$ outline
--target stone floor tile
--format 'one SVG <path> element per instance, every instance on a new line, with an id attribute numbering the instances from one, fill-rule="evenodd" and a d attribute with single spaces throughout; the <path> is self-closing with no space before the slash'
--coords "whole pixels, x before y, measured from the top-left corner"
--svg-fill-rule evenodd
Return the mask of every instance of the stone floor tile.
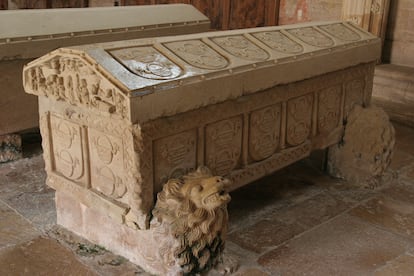
<path id="1" fill-rule="evenodd" d="M 4 200 L 8 205 L 12 207 L 17 211 L 24 217 L 30 221 L 34 226 L 43 232 L 47 231 L 51 227 L 56 224 L 56 212 L 54 194 L 54 190 L 49 188 L 45 188 L 44 190 L 38 192 L 26 193 L 22 193 L 10 198 Z"/>
<path id="2" fill-rule="evenodd" d="M 312 230 L 280 247 L 265 254 L 258 259 L 258 263 L 264 267 L 264 269 L 274 275 L 370 275 L 378 268 L 383 266 L 389 261 L 406 252 L 410 246 L 413 246 L 413 241 L 378 228 L 370 224 L 348 215 L 342 215 Z"/>
<path id="3" fill-rule="evenodd" d="M 240 271 L 236 273 L 235 272 L 235 276 L 270 276 L 270 274 L 259 269 L 255 268 L 249 268 Z"/>
<path id="4" fill-rule="evenodd" d="M 321 192 L 322 188 L 316 185 L 312 182 L 313 178 L 308 176 L 315 170 L 303 165 L 300 166 L 296 164 L 294 166 L 290 166 L 270 176 L 264 178 L 256 182 L 241 188 L 231 193 L 232 200 L 229 205 L 230 225 L 230 231 L 242 226 L 249 225 L 257 221 L 262 220 L 264 214 L 268 213 L 295 203 L 303 201 Z M 297 173 L 291 172 L 294 167 Z"/>
<path id="5" fill-rule="evenodd" d="M 401 143 L 405 143 L 410 142 L 410 138 L 413 137 L 414 137 L 414 128 L 407 126 L 403 124 L 395 123 L 393 123 L 395 130 L 396 137 L 398 144 Z"/>
<path id="6" fill-rule="evenodd" d="M 399 174 L 399 178 L 404 182 L 409 184 L 414 185 L 414 162 L 411 162 L 410 164 L 403 168 L 401 170 Z"/>
<path id="7" fill-rule="evenodd" d="M 305 229 L 308 229 L 317 225 L 334 217 L 352 207 L 352 205 L 331 194 L 327 192 L 323 192 L 312 197 L 307 200 L 288 208 L 279 210 L 277 213 L 272 214 L 274 218 L 276 218 L 284 223 L 290 224 L 297 223 L 304 226 Z"/>
<path id="8" fill-rule="evenodd" d="M 350 211 L 350 215 L 355 216 L 366 221 L 380 226 L 391 231 L 414 238 L 414 205 L 403 201 L 398 201 L 382 196 L 380 196 L 369 201 L 357 207 Z"/>
<path id="9" fill-rule="evenodd" d="M 412 185 L 404 185 L 400 184 L 398 185 L 394 185 L 384 189 L 381 192 L 382 195 L 398 201 L 404 201 L 410 204 L 414 203 L 414 184 Z"/>
<path id="10" fill-rule="evenodd" d="M 0 164 L 0 190 L 2 191 L 0 194 L 0 199 L 7 199 L 22 193 L 38 192 L 48 188 L 45 186 L 46 174 L 44 168 L 44 162 L 41 155 L 37 155 L 36 157 L 21 159 L 10 163 Z"/>
<path id="11" fill-rule="evenodd" d="M 7 205 L 0 201 L 0 249 L 22 243 L 37 237 L 40 233 L 35 229 L 31 223 L 26 220 L 14 210 L 7 206 Z"/>
<path id="12" fill-rule="evenodd" d="M 0 275 L 75 275 L 99 275 L 90 269 L 89 269 L 76 259 L 72 252 L 55 241 L 50 239 L 46 239 L 41 237 L 21 245 L 5 249 L 0 252 Z"/>
<path id="13" fill-rule="evenodd" d="M 375 271 L 374 275 L 377 276 L 393 276 L 414 275 L 414 255 L 406 254 L 404 254 L 389 262 L 384 266 Z"/>
<path id="14" fill-rule="evenodd" d="M 0 198 L 10 206 L 31 222 L 42 231 L 47 229 L 56 223 L 56 215 L 54 197 L 54 190 L 48 187 L 45 183 L 46 175 L 44 169 L 44 162 L 41 155 L 37 155 L 32 158 L 28 158 L 5 164 L 0 165 L 0 189 L 1 191 Z"/>
<path id="15" fill-rule="evenodd" d="M 243 228 L 233 232 L 228 237 L 229 240 L 235 243 L 241 247 L 252 251 L 258 253 L 262 253 L 270 249 L 275 247 L 301 233 L 304 231 L 304 228 L 297 223 L 289 224 L 284 223 L 277 220 L 262 220 L 249 227 Z"/>
<path id="16" fill-rule="evenodd" d="M 399 171 L 406 166 L 413 162 L 414 162 L 414 155 L 406 152 L 397 148 L 394 151 L 390 165 L 389 169 L 390 168 L 392 170 Z"/>
<path id="17" fill-rule="evenodd" d="M 149 276 L 151 275 L 136 265 L 124 258 L 109 251 L 102 247 L 92 243 L 89 241 L 67 230 L 60 226 L 56 225 L 46 233 L 51 240 L 56 240 L 70 250 L 77 258 L 79 260 L 90 269 L 96 272 L 100 275 L 111 276 L 130 276 L 134 275 Z"/>

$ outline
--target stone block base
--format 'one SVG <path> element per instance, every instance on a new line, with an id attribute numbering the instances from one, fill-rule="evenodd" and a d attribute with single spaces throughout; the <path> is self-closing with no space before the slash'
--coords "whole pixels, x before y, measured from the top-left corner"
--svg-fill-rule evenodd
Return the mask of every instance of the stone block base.
<path id="1" fill-rule="evenodd" d="M 22 146 L 21 139 L 20 135 L 14 134 L 8 134 L 10 135 L 6 135 L 0 136 L 0 163 L 6 162 L 19 159 L 22 157 Z"/>
<path id="2" fill-rule="evenodd" d="M 56 196 L 57 222 L 60 225 L 92 242 L 100 245 L 111 251 L 128 259 L 132 262 L 138 265 L 150 273 L 158 274 L 159 272 L 149 264 L 152 260 L 144 256 L 152 256 L 156 247 L 151 240 L 151 230 L 135 230 L 116 222 L 108 216 L 103 215 L 99 212 L 82 204 L 63 192 L 56 191 Z"/>

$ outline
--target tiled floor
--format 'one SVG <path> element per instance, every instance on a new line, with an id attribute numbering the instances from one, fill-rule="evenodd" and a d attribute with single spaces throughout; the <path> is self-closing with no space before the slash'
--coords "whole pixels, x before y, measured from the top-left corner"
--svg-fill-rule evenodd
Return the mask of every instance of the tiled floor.
<path id="1" fill-rule="evenodd" d="M 260 181 L 238 190 L 232 194 L 232 201 L 229 207 L 230 217 L 230 229 L 227 245 L 228 252 L 239 261 L 240 267 L 235 275 L 410 275 L 414 275 L 414 129 L 396 125 L 397 142 L 393 161 L 380 186 L 373 190 L 361 188 L 350 183 L 330 178 L 314 168 L 309 160 L 304 160 Z M 45 175 L 41 156 L 36 155 L 18 161 L 0 165 L 0 275 L 147 275 L 143 270 L 127 261 L 56 226 L 53 196 L 53 191 L 44 185 Z"/>

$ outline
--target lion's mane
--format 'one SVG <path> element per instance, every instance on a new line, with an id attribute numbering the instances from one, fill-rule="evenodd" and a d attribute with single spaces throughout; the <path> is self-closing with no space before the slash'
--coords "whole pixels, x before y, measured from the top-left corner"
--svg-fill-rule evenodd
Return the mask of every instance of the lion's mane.
<path id="1" fill-rule="evenodd" d="M 151 227 L 155 232 L 160 244 L 159 255 L 168 266 L 179 266 L 183 275 L 200 273 L 208 270 L 216 265 L 224 248 L 224 243 L 228 219 L 227 204 L 230 199 L 229 195 L 224 190 L 225 179 L 212 176 L 208 169 L 200 168 L 195 172 L 180 179 L 171 179 L 164 185 L 163 189 L 158 195 L 151 223 Z"/>

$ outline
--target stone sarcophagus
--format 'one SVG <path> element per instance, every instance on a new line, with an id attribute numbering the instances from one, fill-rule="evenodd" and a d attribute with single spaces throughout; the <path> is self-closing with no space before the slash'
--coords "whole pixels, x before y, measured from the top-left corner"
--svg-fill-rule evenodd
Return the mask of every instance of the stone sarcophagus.
<path id="1" fill-rule="evenodd" d="M 39 96 L 41 131 L 49 185 L 57 190 L 58 223 L 125 256 L 156 273 L 160 273 L 143 254 L 132 246 L 142 244 L 150 230 L 151 213 L 156 201 L 156 197 L 167 181 L 190 173 L 200 166 L 207 166 L 214 175 L 224 176 L 232 181 L 225 188 L 231 190 L 258 179 L 307 156 L 315 149 L 322 149 L 338 143 L 342 138 L 347 117 L 354 105 L 367 106 L 370 101 L 374 68 L 380 53 L 381 40 L 350 23 L 342 22 L 323 23 L 204 33 L 181 36 L 125 41 L 58 49 L 28 64 L 24 70 L 24 87 L 27 92 Z"/>

